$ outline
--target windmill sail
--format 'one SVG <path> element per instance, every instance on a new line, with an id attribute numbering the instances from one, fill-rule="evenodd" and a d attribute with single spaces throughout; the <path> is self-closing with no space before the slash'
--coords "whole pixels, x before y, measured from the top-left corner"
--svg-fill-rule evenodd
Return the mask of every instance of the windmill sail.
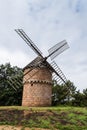
<path id="1" fill-rule="evenodd" d="M 34 68 L 46 66 L 47 67 L 52 71 L 55 78 L 58 82 L 59 83 L 61 82 L 66 83 L 66 78 L 60 69 L 55 62 L 51 62 L 53 63 L 51 64 L 47 62 L 47 58 L 50 57 L 52 61 L 57 55 L 58 55 L 70 47 L 68 45 L 66 41 L 67 40 L 64 40 L 58 43 L 54 46 L 48 50 L 49 54 L 47 57 L 43 57 L 42 54 L 42 53 L 38 48 L 27 35 L 22 29 L 15 29 L 15 30 L 20 36 L 28 45 L 29 46 L 33 49 L 38 56 L 39 57 L 34 60 L 34 62 L 33 60 L 31 64 L 27 65 L 24 69 L 26 68 L 27 70 L 27 67 L 32 68 L 28 70 L 24 75 L 24 76 L 34 69 Z"/>
<path id="2" fill-rule="evenodd" d="M 51 64 L 51 66 L 56 70 L 56 74 L 54 71 L 52 75 L 53 75 L 53 79 L 56 80 L 57 83 L 60 84 L 68 82 L 67 81 L 66 77 L 65 76 L 57 64 L 53 61 Z"/>
<path id="3" fill-rule="evenodd" d="M 69 48 L 68 44 L 67 44 L 66 40 L 64 40 L 60 42 L 48 50 L 49 54 L 47 58 L 50 57 L 52 61 L 57 55 L 58 55 L 64 51 L 65 50 Z"/>
<path id="4" fill-rule="evenodd" d="M 66 80 L 67 82 L 66 78 L 60 69 L 54 61 L 51 63 L 51 64 L 46 61 L 46 65 L 52 72 L 54 76 L 56 81 L 58 81 L 58 80 L 63 83 L 66 84 Z M 60 72 L 61 72 L 61 73 L 60 74 Z"/>
<path id="5" fill-rule="evenodd" d="M 15 30 L 20 36 L 27 44 L 29 46 L 34 50 L 36 54 L 42 57 L 42 53 L 38 48 L 33 42 L 27 35 L 23 30 L 24 29 L 15 29 Z"/>
<path id="6" fill-rule="evenodd" d="M 7 77 L 7 81 L 10 86 L 16 91 L 21 88 L 19 87 L 22 86 L 22 76 L 21 78 L 18 74 L 17 76 L 10 76 L 12 77 L 8 76 Z"/>

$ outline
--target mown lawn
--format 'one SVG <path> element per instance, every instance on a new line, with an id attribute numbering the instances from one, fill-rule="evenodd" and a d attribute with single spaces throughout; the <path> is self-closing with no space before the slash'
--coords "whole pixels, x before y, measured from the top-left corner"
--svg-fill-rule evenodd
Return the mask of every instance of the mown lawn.
<path id="1" fill-rule="evenodd" d="M 55 129 L 62 130 L 87 130 L 87 108 L 81 107 L 34 107 L 32 108 L 28 107 L 14 106 L 10 107 L 11 106 L 7 107 L 0 107 L 0 125 L 8 125 L 19 126 L 23 126 L 23 130 L 27 127 L 33 128 L 43 128 L 53 130 L 57 130 Z"/>

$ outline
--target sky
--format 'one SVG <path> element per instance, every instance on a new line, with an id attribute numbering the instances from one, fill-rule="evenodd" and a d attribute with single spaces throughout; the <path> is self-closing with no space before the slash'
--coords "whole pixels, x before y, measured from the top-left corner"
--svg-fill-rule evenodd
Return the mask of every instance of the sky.
<path id="1" fill-rule="evenodd" d="M 82 91 L 82 90 L 87 88 L 87 57 L 87 25 L 86 27 L 87 21 L 87 0 L 13 0 L 15 1 L 9 0 L 0 0 L 0 64 L 11 63 L 12 66 L 17 66 L 22 68 L 28 64 L 30 62 L 37 56 L 18 35 L 14 30 L 15 29 L 22 28 L 43 53 L 43 57 L 48 55 L 48 49 L 50 48 L 59 42 L 63 40 L 66 40 L 69 45 L 70 48 L 65 51 L 54 59 L 63 72 L 70 81 L 74 83 L 78 90 Z M 50 58 L 48 62 L 51 62 Z"/>

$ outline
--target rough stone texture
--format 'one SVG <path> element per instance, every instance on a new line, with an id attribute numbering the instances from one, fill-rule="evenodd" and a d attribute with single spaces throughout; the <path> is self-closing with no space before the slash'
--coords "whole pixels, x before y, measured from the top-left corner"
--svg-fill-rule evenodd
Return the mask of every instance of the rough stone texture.
<path id="1" fill-rule="evenodd" d="M 24 84 L 23 93 L 22 106 L 32 106 L 30 107 L 35 106 L 50 106 L 51 104 L 52 87 L 52 73 L 48 70 L 50 69 L 44 68 L 37 68 L 39 69 L 34 69 L 24 76 L 24 80 L 23 78 Z M 27 69 L 23 72 L 25 73 L 29 71 L 29 69 Z"/>

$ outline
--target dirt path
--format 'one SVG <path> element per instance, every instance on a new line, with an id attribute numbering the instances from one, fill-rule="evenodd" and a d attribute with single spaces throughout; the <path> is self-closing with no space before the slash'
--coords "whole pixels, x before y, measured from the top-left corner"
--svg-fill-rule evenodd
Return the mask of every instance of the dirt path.
<path id="1" fill-rule="evenodd" d="M 0 130 L 48 130 L 50 129 L 46 129 L 36 128 L 27 128 L 23 129 L 23 127 L 18 127 L 5 125 L 1 125 L 0 128 Z"/>

